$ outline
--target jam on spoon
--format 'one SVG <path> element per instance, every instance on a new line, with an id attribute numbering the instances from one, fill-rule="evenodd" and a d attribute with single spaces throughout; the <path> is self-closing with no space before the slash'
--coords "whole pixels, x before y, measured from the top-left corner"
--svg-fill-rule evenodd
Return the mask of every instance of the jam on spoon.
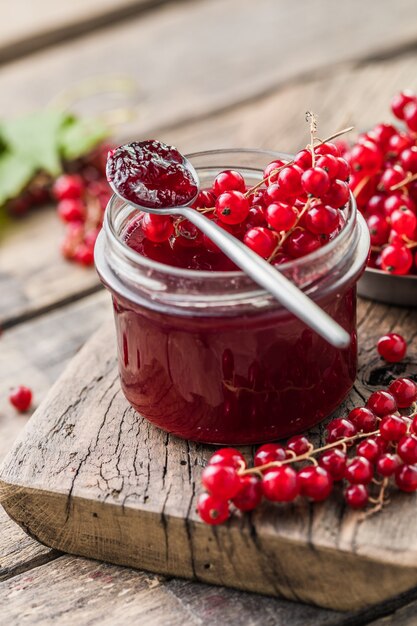
<path id="1" fill-rule="evenodd" d="M 122 197 L 141 206 L 155 209 L 180 206 L 188 204 L 197 194 L 198 188 L 187 161 L 176 148 L 155 140 L 148 140 L 123 145 L 109 152 L 107 163 L 107 176 Z"/>

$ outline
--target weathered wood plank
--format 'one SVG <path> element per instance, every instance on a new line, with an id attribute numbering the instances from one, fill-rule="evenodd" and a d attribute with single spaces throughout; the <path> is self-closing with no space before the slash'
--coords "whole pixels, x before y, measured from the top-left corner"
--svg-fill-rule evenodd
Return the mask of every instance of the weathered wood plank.
<path id="1" fill-rule="evenodd" d="M 341 624 L 339 616 L 332 612 L 269 598 L 258 597 L 248 594 L 181 581 L 166 581 L 163 577 L 72 557 L 62 557 L 49 564 L 38 568 L 0 584 L 0 612 L 4 623 L 12 625 L 25 623 L 46 625 L 58 623 L 62 626 L 71 626 L 75 623 L 89 625 L 101 624 L 108 626 L 124 623 L 135 623 L 150 626 L 196 626 L 209 621 L 214 625 L 240 626 L 243 622 L 249 626 L 321 626 Z"/>
<path id="2" fill-rule="evenodd" d="M 417 23 L 410 18 L 414 9 L 413 0 L 397 0 L 394 11 L 390 0 L 371 0 L 365 3 L 357 0 L 342 4 L 327 0 L 316 2 L 313 9 L 310 1 L 259 0 L 254 7 L 252 0 L 206 0 L 192 3 L 170 4 L 112 29 L 91 34 L 77 41 L 34 54 L 31 58 L 11 63 L 3 69 L 0 81 L 3 114 L 15 114 L 29 108 L 45 106 L 60 90 L 84 80 L 94 80 L 94 76 L 124 75 L 137 80 L 139 117 L 135 127 L 143 130 L 188 120 L 258 95 L 297 77 L 310 78 L 317 72 L 345 62 L 355 61 L 387 52 L 417 40 Z M 294 24 L 299 35 L 294 37 Z M 353 46 L 352 33 L 356 36 Z"/>
<path id="3" fill-rule="evenodd" d="M 0 25 L 0 63 L 7 61 L 54 43 L 59 43 L 64 39 L 88 32 L 92 29 L 119 21 L 146 9 L 161 4 L 165 0 L 73 0 L 69 3 L 50 0 L 37 0 L 35 4 L 30 0 L 18 0 L 5 6 L 5 16 Z"/>
<path id="4" fill-rule="evenodd" d="M 361 523 L 356 512 L 346 510 L 340 498 L 336 497 L 320 506 L 312 506 L 300 501 L 290 508 L 278 508 L 266 504 L 251 517 L 235 518 L 227 525 L 213 530 L 200 522 L 194 511 L 201 470 L 210 452 L 209 448 L 177 440 L 152 427 L 129 407 L 120 391 L 115 360 L 112 350 L 113 328 L 107 324 L 77 356 L 39 409 L 7 459 L 1 475 L 4 506 L 8 512 L 47 545 L 74 553 L 156 571 L 270 594 L 345 610 L 369 606 L 406 591 L 417 585 L 417 530 L 414 523 L 416 497 L 393 494 L 393 505 L 378 515 Z M 365 302 L 360 311 L 360 369 L 357 384 L 340 413 L 362 402 L 371 390 L 384 384 L 391 374 L 417 375 L 417 356 L 415 343 L 410 346 L 409 357 L 398 365 L 383 365 L 374 350 L 377 336 L 394 328 L 410 341 L 416 334 L 417 312 L 376 305 L 369 307 Z M 350 584 L 342 595 L 334 581 L 340 579 L 342 571 L 344 579 L 348 572 Z M 311 572 L 320 567 L 320 576 L 312 577 Z M 323 429 L 319 427 L 313 431 L 319 439 Z"/>
<path id="5" fill-rule="evenodd" d="M 241 106 L 229 112 L 224 112 L 197 123 L 191 123 L 158 133 L 160 138 L 178 145 L 185 151 L 223 147 L 262 147 L 292 151 L 306 143 L 306 130 L 303 121 L 305 108 L 311 108 L 318 113 L 323 136 L 348 123 L 355 123 L 358 128 L 368 128 L 375 120 L 389 119 L 388 102 L 391 95 L 405 86 L 417 89 L 417 79 L 414 70 L 415 60 L 412 54 L 400 59 L 382 64 L 377 63 L 351 71 L 341 71 L 338 75 L 293 85 L 253 102 Z M 8 296 L 0 300 L 0 324 L 9 324 L 78 295 L 98 288 L 98 279 L 94 271 L 85 270 L 62 260 L 58 249 L 62 228 L 53 211 L 46 210 L 33 213 L 17 223 L 13 232 L 7 235 L 0 247 L 0 290 Z M 363 100 L 372 101 L 372 107 L 363 107 Z M 132 129 L 132 136 L 138 136 Z"/>

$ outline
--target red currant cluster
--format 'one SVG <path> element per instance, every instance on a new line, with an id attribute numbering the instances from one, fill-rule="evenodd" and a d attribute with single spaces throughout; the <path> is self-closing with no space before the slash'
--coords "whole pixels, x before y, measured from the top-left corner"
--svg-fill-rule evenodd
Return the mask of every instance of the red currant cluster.
<path id="1" fill-rule="evenodd" d="M 406 125 L 405 129 L 389 124 L 379 123 L 370 131 L 359 136 L 357 143 L 344 154 L 351 167 L 350 186 L 356 198 L 358 206 L 365 217 L 371 234 L 372 253 L 369 266 L 397 275 L 412 273 L 417 271 L 417 254 L 413 252 L 417 247 L 417 96 L 408 90 L 398 94 L 392 99 L 391 106 L 394 115 Z"/>
<path id="2" fill-rule="evenodd" d="M 380 510 L 387 501 L 386 492 L 391 478 L 401 491 L 412 492 L 417 490 L 417 385 L 412 379 L 398 378 L 389 385 L 388 391 L 377 391 L 371 394 L 365 406 L 353 409 L 346 418 L 333 419 L 327 426 L 326 445 L 317 448 L 303 435 L 292 437 L 285 446 L 277 443 L 265 444 L 258 449 L 254 457 L 254 467 L 247 468 L 246 460 L 240 452 L 233 448 L 222 448 L 212 456 L 202 474 L 202 482 L 207 492 L 200 495 L 197 507 L 202 520 L 209 524 L 219 524 L 227 520 L 231 513 L 231 503 L 240 511 L 252 511 L 265 499 L 275 502 L 292 502 L 300 495 L 317 502 L 327 499 L 331 493 L 336 482 L 345 481 L 344 499 L 351 508 L 362 508 L 369 504 L 373 505 L 367 514 Z"/>
<path id="3" fill-rule="evenodd" d="M 215 179 L 211 188 L 200 192 L 193 206 L 197 210 L 204 213 L 224 229 L 230 232 L 258 254 L 273 263 L 277 264 L 301 257 L 321 247 L 338 233 L 343 222 L 339 209 L 345 206 L 349 198 L 348 178 L 350 169 L 335 144 L 329 141 L 321 142 L 312 134 L 311 145 L 298 153 L 292 161 L 275 160 L 266 167 L 262 181 L 252 188 L 248 187 L 240 172 L 232 170 L 222 171 Z M 142 230 L 146 239 L 157 244 L 168 242 L 172 246 L 201 247 L 213 253 L 220 253 L 216 246 L 186 219 L 181 218 L 174 221 L 167 216 L 145 214 L 142 219 Z"/>
<path id="4" fill-rule="evenodd" d="M 67 225 L 65 237 L 61 245 L 61 250 L 64 257 L 85 266 L 91 266 L 94 261 L 94 248 L 97 237 L 101 229 L 105 208 L 111 195 L 111 191 L 105 176 L 105 162 L 104 155 L 108 149 L 101 149 L 79 168 L 77 173 L 67 173 L 57 178 L 53 185 L 52 190 L 53 197 L 58 201 L 57 208 L 58 217 Z"/>

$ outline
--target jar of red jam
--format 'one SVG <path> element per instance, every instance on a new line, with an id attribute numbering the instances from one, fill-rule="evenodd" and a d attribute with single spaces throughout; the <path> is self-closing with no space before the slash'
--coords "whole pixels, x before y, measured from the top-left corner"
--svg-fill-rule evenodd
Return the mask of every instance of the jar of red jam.
<path id="1" fill-rule="evenodd" d="M 364 269 L 369 251 L 369 233 L 362 217 L 357 213 L 354 198 L 342 211 L 343 225 L 337 236 L 319 249 L 303 257 L 281 265 L 280 269 L 349 332 L 352 342 L 346 350 L 333 347 L 285 309 L 241 272 L 203 265 L 197 270 L 175 266 L 176 260 L 167 256 L 148 258 L 145 247 L 138 252 L 129 245 L 129 234 L 141 215 L 130 205 L 113 196 L 107 208 L 104 227 L 95 246 L 96 266 L 102 281 L 112 294 L 117 335 L 121 385 L 127 400 L 143 416 L 158 427 L 181 438 L 215 444 L 252 444 L 283 438 L 304 431 L 330 415 L 346 397 L 355 379 L 357 366 L 356 305 L 356 284 Z M 219 150 L 188 155 L 198 173 L 202 189 L 209 188 L 219 172 L 232 168 L 241 172 L 248 185 L 254 185 L 262 179 L 263 168 L 275 158 L 289 159 L 288 155 L 254 150 Z"/>

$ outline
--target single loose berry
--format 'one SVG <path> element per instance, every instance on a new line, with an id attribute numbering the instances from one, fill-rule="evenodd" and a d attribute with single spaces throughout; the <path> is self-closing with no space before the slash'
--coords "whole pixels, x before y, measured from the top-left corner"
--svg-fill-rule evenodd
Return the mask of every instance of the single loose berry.
<path id="1" fill-rule="evenodd" d="M 347 419 L 343 418 L 336 418 L 329 423 L 326 428 L 327 434 L 326 441 L 329 443 L 333 443 L 342 439 L 352 437 L 357 434 L 357 429 L 353 423 Z"/>
<path id="2" fill-rule="evenodd" d="M 217 175 L 214 181 L 213 190 L 216 196 L 218 196 L 227 191 L 234 191 L 245 192 L 245 182 L 243 176 L 238 172 L 234 170 L 226 170 Z"/>
<path id="3" fill-rule="evenodd" d="M 388 388 L 389 392 L 393 395 L 399 408 L 409 408 L 413 403 L 417 401 L 417 384 L 413 380 L 406 378 L 398 378 L 391 383 Z"/>
<path id="4" fill-rule="evenodd" d="M 274 251 L 278 241 L 277 236 L 275 233 L 267 228 L 261 227 L 255 227 L 248 230 L 245 235 L 243 240 L 245 244 L 251 249 L 262 257 L 268 259 Z"/>
<path id="5" fill-rule="evenodd" d="M 20 412 L 25 412 L 30 408 L 32 400 L 32 393 L 31 389 L 23 385 L 19 385 L 11 390 L 9 396 L 9 400 L 12 405 Z"/>
<path id="6" fill-rule="evenodd" d="M 403 461 L 408 464 L 412 464 L 417 463 L 417 437 L 414 435 L 406 435 L 398 441 L 397 448 L 397 453 L 402 460 Z"/>
<path id="7" fill-rule="evenodd" d="M 230 511 L 228 502 L 212 495 L 204 493 L 198 497 L 197 508 L 198 512 L 202 520 L 208 524 L 215 525 L 225 522 L 230 516 Z"/>
<path id="8" fill-rule="evenodd" d="M 271 463 L 271 462 L 282 461 L 286 459 L 286 454 L 285 449 L 282 445 L 275 443 L 268 443 L 258 448 L 254 457 L 254 463 L 255 467 L 257 467 Z"/>
<path id="9" fill-rule="evenodd" d="M 407 425 L 405 421 L 400 417 L 395 415 L 386 415 L 381 419 L 380 426 L 380 433 L 382 437 L 388 441 L 392 441 L 397 442 L 406 434 L 407 430 Z"/>
<path id="10" fill-rule="evenodd" d="M 251 475 L 245 475 L 240 478 L 240 488 L 236 496 L 232 500 L 233 504 L 240 510 L 245 511 L 250 511 L 255 509 L 260 503 L 263 497 L 262 482 L 258 477 Z"/>
<path id="11" fill-rule="evenodd" d="M 218 196 L 216 203 L 216 213 L 219 219 L 227 224 L 238 224 L 244 221 L 248 216 L 250 207 L 249 203 L 244 194 L 239 191 L 227 191 Z"/>
<path id="12" fill-rule="evenodd" d="M 298 477 L 300 485 L 300 491 L 302 495 L 310 498 L 315 501 L 324 501 L 330 494 L 333 487 L 333 480 L 330 473 L 323 467 L 317 466 L 305 467 L 298 472 Z"/>
<path id="13" fill-rule="evenodd" d="M 366 457 L 358 456 L 348 461 L 345 472 L 345 478 L 352 484 L 367 484 L 372 480 L 373 476 L 373 470 L 372 466 L 370 462 Z"/>
<path id="14" fill-rule="evenodd" d="M 377 424 L 375 415 L 369 408 L 363 407 L 358 407 L 349 412 L 348 418 L 356 427 L 358 431 L 362 431 L 366 433 L 371 432 L 376 429 Z"/>
<path id="15" fill-rule="evenodd" d="M 219 465 L 209 465 L 203 470 L 202 477 L 202 483 L 209 493 L 223 500 L 227 500 L 236 496 L 240 487 L 240 479 L 235 469 L 229 466 Z"/>
<path id="16" fill-rule="evenodd" d="M 379 457 L 376 463 L 376 468 L 379 474 L 385 477 L 392 476 L 395 472 L 401 465 L 401 461 L 398 455 L 390 453 L 385 453 Z"/>
<path id="17" fill-rule="evenodd" d="M 346 503 L 352 508 L 361 508 L 365 507 L 368 502 L 369 494 L 367 486 L 363 484 L 352 484 L 345 490 L 344 494 Z"/>
<path id="18" fill-rule="evenodd" d="M 336 448 L 325 451 L 322 455 L 319 460 L 319 464 L 331 474 L 333 480 L 338 481 L 343 479 L 344 477 L 347 459 L 346 453 L 339 449 Z"/>
<path id="19" fill-rule="evenodd" d="M 417 465 L 403 465 L 398 468 L 395 473 L 395 481 L 400 490 L 407 492 L 413 492 L 417 490 Z"/>
<path id="20" fill-rule="evenodd" d="M 369 397 L 367 402 L 366 407 L 372 411 L 376 416 L 381 417 L 393 413 L 397 410 L 397 405 L 395 399 L 392 394 L 384 390 L 380 390 L 372 393 Z"/>
<path id="21" fill-rule="evenodd" d="M 400 335 L 396 333 L 388 333 L 380 338 L 377 343 L 377 350 L 381 357 L 388 362 L 399 362 L 406 356 L 407 346 L 405 339 Z"/>
<path id="22" fill-rule="evenodd" d="M 219 465 L 228 466 L 233 468 L 238 469 L 246 467 L 246 462 L 243 456 L 237 449 L 233 448 L 221 448 L 215 452 L 209 460 L 209 465 Z"/>
<path id="23" fill-rule="evenodd" d="M 262 481 L 263 493 L 268 500 L 280 502 L 288 502 L 294 500 L 300 492 L 300 486 L 298 476 L 296 471 L 287 465 L 269 471 L 265 474 Z"/>

